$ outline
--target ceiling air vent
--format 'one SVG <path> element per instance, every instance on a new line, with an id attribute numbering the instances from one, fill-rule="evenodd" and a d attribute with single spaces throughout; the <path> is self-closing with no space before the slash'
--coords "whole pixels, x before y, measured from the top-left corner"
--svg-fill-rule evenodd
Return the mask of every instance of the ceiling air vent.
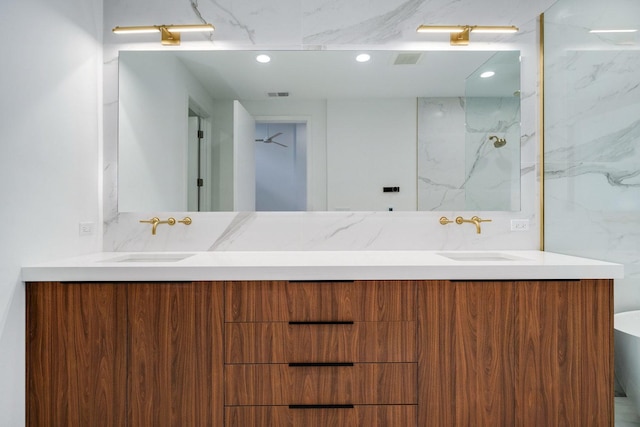
<path id="1" fill-rule="evenodd" d="M 287 97 L 289 96 L 289 92 L 267 92 L 267 96 L 270 97 Z"/>
<path id="2" fill-rule="evenodd" d="M 406 53 L 400 53 L 395 57 L 394 65 L 416 65 L 420 59 L 423 53 L 412 53 L 408 52 Z"/>

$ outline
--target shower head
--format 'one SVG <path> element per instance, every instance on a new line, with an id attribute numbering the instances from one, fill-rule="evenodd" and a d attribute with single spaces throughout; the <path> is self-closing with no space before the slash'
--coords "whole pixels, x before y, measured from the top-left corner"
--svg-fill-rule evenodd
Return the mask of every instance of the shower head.
<path id="1" fill-rule="evenodd" d="M 506 145 L 507 141 L 503 138 L 499 138 L 499 137 L 494 135 L 489 137 L 489 140 L 494 141 L 493 144 L 495 148 L 500 148 Z"/>

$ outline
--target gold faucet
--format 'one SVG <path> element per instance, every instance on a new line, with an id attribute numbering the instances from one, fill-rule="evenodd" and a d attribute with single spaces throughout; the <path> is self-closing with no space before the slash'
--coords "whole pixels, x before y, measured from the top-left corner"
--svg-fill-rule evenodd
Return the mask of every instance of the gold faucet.
<path id="1" fill-rule="evenodd" d="M 493 220 L 489 219 L 482 219 L 478 216 L 474 216 L 470 219 L 464 219 L 463 217 L 459 216 L 455 219 L 456 224 L 470 223 L 474 224 L 476 227 L 477 234 L 481 234 L 481 228 L 480 223 L 483 222 L 490 222 Z"/>
<path id="2" fill-rule="evenodd" d="M 168 224 L 172 226 L 176 224 L 176 222 L 175 218 L 171 217 L 169 218 L 165 221 L 160 220 L 158 217 L 154 217 L 149 220 L 141 220 L 138 222 L 143 223 L 148 223 L 152 224 L 152 235 L 156 235 L 157 226 L 160 224 Z"/>
<path id="3" fill-rule="evenodd" d="M 160 220 L 158 217 L 154 217 L 149 220 L 140 220 L 139 223 L 148 223 L 152 224 L 152 235 L 156 235 L 157 227 L 160 224 L 167 224 L 171 226 L 175 225 L 177 223 L 181 223 L 185 225 L 189 225 L 192 223 L 192 219 L 187 216 L 181 220 L 177 220 L 171 216 L 165 221 Z"/>

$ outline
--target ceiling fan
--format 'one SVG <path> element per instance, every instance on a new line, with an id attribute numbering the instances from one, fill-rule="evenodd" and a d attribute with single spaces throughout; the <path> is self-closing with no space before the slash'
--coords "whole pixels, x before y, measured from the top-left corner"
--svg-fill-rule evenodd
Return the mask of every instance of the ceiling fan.
<path id="1" fill-rule="evenodd" d="M 287 145 L 285 145 L 276 141 L 275 141 L 272 139 L 282 134 L 282 132 L 279 132 L 266 138 L 258 139 L 254 140 L 257 142 L 270 143 L 276 144 L 283 147 L 287 147 Z"/>

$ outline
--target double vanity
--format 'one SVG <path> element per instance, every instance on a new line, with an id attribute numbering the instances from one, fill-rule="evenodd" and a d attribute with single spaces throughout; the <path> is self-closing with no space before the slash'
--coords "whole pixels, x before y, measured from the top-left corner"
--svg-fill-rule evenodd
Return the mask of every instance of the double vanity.
<path id="1" fill-rule="evenodd" d="M 613 425 L 613 279 L 623 277 L 621 265 L 537 251 L 362 251 L 100 253 L 22 269 L 27 286 L 27 425 L 122 425 L 303 426 L 467 426 Z"/>

